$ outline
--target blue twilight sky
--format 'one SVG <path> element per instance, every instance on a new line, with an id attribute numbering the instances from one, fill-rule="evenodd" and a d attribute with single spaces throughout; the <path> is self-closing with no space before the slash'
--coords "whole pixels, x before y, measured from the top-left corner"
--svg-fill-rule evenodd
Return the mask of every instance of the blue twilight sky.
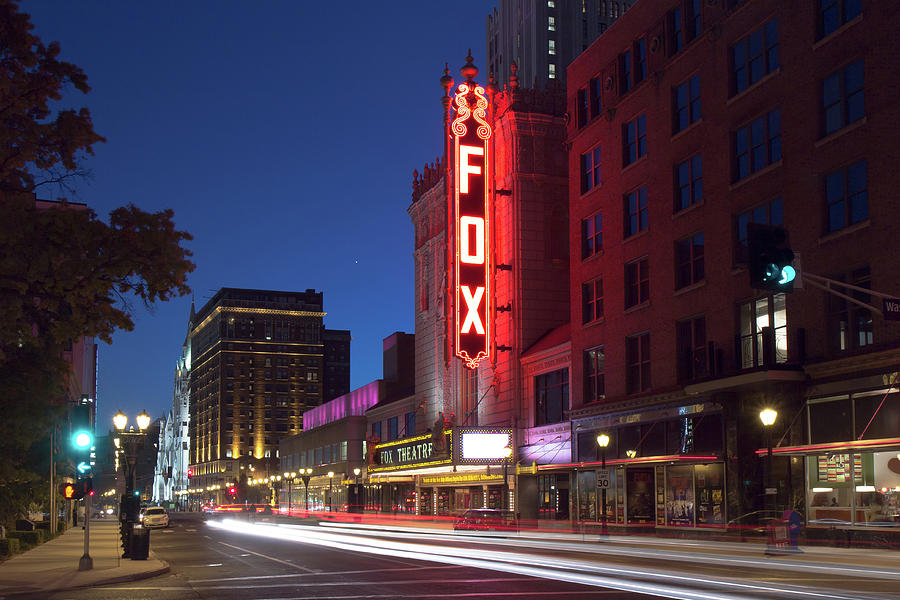
<path id="1" fill-rule="evenodd" d="M 485 65 L 485 20 L 495 3 L 482 0 L 366 2 L 244 1 L 135 2 L 31 0 L 22 2 L 43 42 L 60 41 L 63 59 L 82 67 L 93 90 L 87 95 L 69 92 L 62 105 L 90 108 L 96 131 L 107 138 L 88 163 L 94 180 L 77 183 L 78 197 L 105 219 L 113 208 L 129 203 L 150 211 L 173 208 L 177 227 L 194 234 L 189 246 L 198 269 L 189 277 L 198 308 L 222 286 L 285 290 L 317 289 L 324 293 L 327 328 L 352 330 L 351 388 L 363 385 L 382 375 L 382 339 L 397 330 L 413 332 L 413 231 L 406 209 L 410 203 L 411 172 L 441 154 L 440 77 L 446 60 L 455 78 L 470 46 L 477 66 Z M 135 331 L 116 333 L 112 345 L 100 344 L 98 427 L 101 431 L 119 407 L 132 417 L 145 408 L 155 419 L 171 407 L 175 363 L 185 336 L 190 296 L 158 305 L 153 312 L 137 309 Z"/>

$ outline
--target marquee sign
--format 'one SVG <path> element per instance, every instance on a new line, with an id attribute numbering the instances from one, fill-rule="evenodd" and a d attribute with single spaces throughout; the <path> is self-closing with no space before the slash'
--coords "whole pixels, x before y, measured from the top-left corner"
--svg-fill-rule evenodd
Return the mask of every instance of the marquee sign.
<path id="1" fill-rule="evenodd" d="M 489 245 L 491 237 L 489 179 L 491 126 L 486 121 L 487 99 L 484 88 L 470 81 L 459 85 L 455 98 L 456 116 L 450 127 L 454 143 L 454 180 L 453 204 L 450 211 L 451 231 L 455 231 L 453 253 L 455 280 L 454 305 L 455 309 L 454 328 L 455 354 L 464 360 L 467 367 L 475 369 L 490 353 L 490 323 L 489 304 L 491 296 L 490 260 Z"/>

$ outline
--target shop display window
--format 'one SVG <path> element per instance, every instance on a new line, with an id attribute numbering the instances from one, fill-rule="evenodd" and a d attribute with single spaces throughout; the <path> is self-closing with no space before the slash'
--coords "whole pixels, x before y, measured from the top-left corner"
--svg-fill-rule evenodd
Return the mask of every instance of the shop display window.
<path id="1" fill-rule="evenodd" d="M 892 527 L 900 527 L 900 453 L 893 451 L 856 454 L 839 453 L 809 457 L 808 463 L 810 487 L 809 494 L 809 524 L 814 525 L 872 525 Z"/>

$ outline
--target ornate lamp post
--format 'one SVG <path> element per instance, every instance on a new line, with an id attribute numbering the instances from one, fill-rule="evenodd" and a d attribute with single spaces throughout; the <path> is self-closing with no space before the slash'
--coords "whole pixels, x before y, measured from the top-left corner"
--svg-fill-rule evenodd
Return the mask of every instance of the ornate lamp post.
<path id="1" fill-rule="evenodd" d="M 291 505 L 292 504 L 291 500 L 292 486 L 297 474 L 296 472 L 285 472 L 283 475 L 288 487 L 288 514 L 290 517 L 292 508 Z"/>
<path id="2" fill-rule="evenodd" d="M 607 523 L 607 489 L 605 485 L 601 489 L 601 505 L 602 509 L 601 528 L 601 536 L 608 536 Z M 610 440 L 609 435 L 602 433 L 597 436 L 596 440 L 601 451 L 601 469 L 605 471 L 606 469 L 606 449 Z"/>
<path id="3" fill-rule="evenodd" d="M 124 549 L 124 557 L 129 557 L 130 552 L 129 541 L 134 525 L 138 518 L 140 503 L 136 496 L 136 464 L 137 454 L 143 445 L 145 437 L 145 432 L 152 418 L 144 410 L 135 418 L 139 430 L 135 432 L 133 426 L 128 432 L 126 429 L 128 418 L 120 409 L 113 417 L 113 422 L 119 441 L 118 445 L 125 456 L 123 463 L 123 469 L 125 492 L 120 501 L 120 531 Z"/>
<path id="4" fill-rule="evenodd" d="M 308 496 L 308 487 L 309 483 L 313 470 L 312 468 L 306 468 L 300 470 L 300 477 L 304 484 L 305 488 L 305 510 L 308 516 L 309 507 Z"/>
<path id="5" fill-rule="evenodd" d="M 767 452 L 766 459 L 766 471 L 765 510 L 774 510 L 776 490 L 772 486 L 772 481 L 773 477 L 772 470 L 772 427 L 777 418 L 777 412 L 770 408 L 766 408 L 758 413 L 764 426 L 766 433 Z"/>

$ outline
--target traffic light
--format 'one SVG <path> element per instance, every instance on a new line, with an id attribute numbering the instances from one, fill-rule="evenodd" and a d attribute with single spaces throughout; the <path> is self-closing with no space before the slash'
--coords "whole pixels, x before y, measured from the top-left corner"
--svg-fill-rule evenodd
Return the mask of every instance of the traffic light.
<path id="1" fill-rule="evenodd" d="M 89 496 L 93 496 L 93 482 L 92 477 L 87 477 L 83 478 L 79 478 L 76 484 L 76 489 L 80 491 L 80 497 Z"/>
<path id="2" fill-rule="evenodd" d="M 59 490 L 61 495 L 68 500 L 78 500 L 84 498 L 84 489 L 80 482 L 77 484 L 69 483 L 61 484 Z"/>
<path id="3" fill-rule="evenodd" d="M 749 223 L 748 228 L 749 264 L 750 283 L 755 289 L 783 292 L 792 292 L 796 276 L 796 272 L 792 264 L 795 256 L 788 242 L 788 236 L 786 230 L 780 227 Z"/>

